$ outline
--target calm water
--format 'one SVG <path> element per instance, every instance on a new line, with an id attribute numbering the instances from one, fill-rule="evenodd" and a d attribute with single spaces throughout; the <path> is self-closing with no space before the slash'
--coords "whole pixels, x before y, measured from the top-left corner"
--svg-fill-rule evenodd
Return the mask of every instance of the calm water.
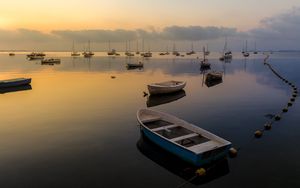
<path id="1" fill-rule="evenodd" d="M 177 187 L 188 178 L 189 167 L 183 163 L 141 137 L 136 119 L 136 110 L 150 106 L 154 109 L 170 113 L 206 129 L 232 142 L 236 148 L 241 148 L 237 158 L 225 161 L 215 169 L 214 174 L 184 187 L 279 187 L 300 187 L 300 151 L 298 147 L 300 140 L 299 114 L 300 106 L 297 100 L 280 122 L 275 123 L 271 131 L 265 132 L 261 139 L 253 139 L 253 131 L 263 128 L 264 123 L 269 119 L 264 115 L 278 113 L 287 103 L 291 95 L 291 89 L 274 75 L 263 63 L 264 55 L 253 55 L 246 60 L 236 53 L 232 63 L 222 63 L 216 59 L 219 54 L 212 54 L 210 61 L 213 70 L 225 71 L 223 82 L 210 88 L 205 85 L 196 57 L 174 58 L 170 56 L 161 58 L 156 57 L 145 61 L 144 70 L 126 70 L 125 62 L 138 62 L 136 58 L 127 59 L 123 57 L 105 57 L 100 53 L 90 59 L 68 57 L 68 53 L 47 53 L 54 57 L 61 57 L 63 63 L 53 66 L 41 65 L 39 61 L 27 61 L 23 52 L 11 57 L 3 52 L 0 56 L 0 79 L 19 77 L 32 77 L 31 88 L 18 88 L 22 91 L 2 91 L 0 109 L 1 118 L 0 141 L 0 187 Z M 300 87 L 300 54 L 292 53 L 276 53 L 271 55 L 270 62 L 277 71 Z M 146 84 L 170 79 L 187 81 L 187 85 L 183 93 L 163 98 L 153 98 L 143 97 L 143 91 L 147 91 Z"/>

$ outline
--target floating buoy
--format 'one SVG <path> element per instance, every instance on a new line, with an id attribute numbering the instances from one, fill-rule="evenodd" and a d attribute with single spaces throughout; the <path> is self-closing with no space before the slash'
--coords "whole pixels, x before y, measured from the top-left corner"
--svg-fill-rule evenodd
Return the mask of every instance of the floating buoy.
<path id="1" fill-rule="evenodd" d="M 297 98 L 297 94 L 296 94 L 291 95 L 295 98 L 296 96 Z"/>
<path id="2" fill-rule="evenodd" d="M 237 150 L 235 148 L 231 147 L 229 150 L 229 155 L 232 159 L 233 158 L 237 156 Z"/>
<path id="3" fill-rule="evenodd" d="M 295 98 L 293 98 L 289 99 L 293 102 L 295 101 Z"/>
<path id="4" fill-rule="evenodd" d="M 112 80 L 113 79 L 117 78 L 115 76 L 111 76 Z"/>
<path id="5" fill-rule="evenodd" d="M 275 118 L 276 121 L 278 121 L 282 118 L 281 117 L 280 115 L 276 115 Z"/>
<path id="6" fill-rule="evenodd" d="M 292 85 L 292 83 L 290 82 L 287 84 Z"/>
<path id="7" fill-rule="evenodd" d="M 288 108 L 286 107 L 282 109 L 282 112 L 288 112 Z"/>
<path id="8" fill-rule="evenodd" d="M 285 79 L 285 83 L 288 83 L 287 79 L 286 81 Z"/>
<path id="9" fill-rule="evenodd" d="M 290 102 L 288 102 L 288 106 L 292 106 L 292 103 Z"/>
<path id="10" fill-rule="evenodd" d="M 205 176 L 206 174 L 206 170 L 204 168 L 201 168 L 197 169 L 195 173 L 197 174 L 195 175 L 201 176 Z"/>
<path id="11" fill-rule="evenodd" d="M 264 126 L 265 130 L 270 130 L 272 126 L 271 123 L 266 123 Z"/>
<path id="12" fill-rule="evenodd" d="M 263 132 L 259 130 L 257 130 L 257 132 L 256 130 L 254 134 L 256 138 L 260 138 L 262 136 Z"/>

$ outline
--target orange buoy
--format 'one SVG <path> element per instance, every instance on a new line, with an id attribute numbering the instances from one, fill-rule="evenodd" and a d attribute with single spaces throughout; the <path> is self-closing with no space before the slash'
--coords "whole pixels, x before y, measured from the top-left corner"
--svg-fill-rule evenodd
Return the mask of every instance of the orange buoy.
<path id="1" fill-rule="evenodd" d="M 235 148 L 231 147 L 229 150 L 229 156 L 232 158 L 236 157 L 238 152 L 237 151 Z"/>
<path id="2" fill-rule="evenodd" d="M 257 132 L 256 130 L 254 134 L 256 138 L 260 138 L 263 134 L 263 132 L 259 130 L 257 130 Z"/>

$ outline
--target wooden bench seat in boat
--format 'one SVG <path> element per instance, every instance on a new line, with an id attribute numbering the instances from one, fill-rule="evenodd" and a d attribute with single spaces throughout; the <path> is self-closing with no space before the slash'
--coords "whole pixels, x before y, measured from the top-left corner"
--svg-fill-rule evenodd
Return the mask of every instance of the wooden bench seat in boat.
<path id="1" fill-rule="evenodd" d="M 150 129 L 154 132 L 159 131 L 161 130 L 173 128 L 178 126 L 179 125 L 170 124 L 172 125 L 164 126 L 158 128 Z"/>
<path id="2" fill-rule="evenodd" d="M 189 147 L 187 148 L 191 151 L 192 151 L 196 153 L 201 153 L 201 152 L 209 150 L 218 148 L 221 145 L 219 144 L 221 143 L 211 140 L 200 144 Z"/>
<path id="3" fill-rule="evenodd" d="M 198 135 L 197 133 L 192 133 L 190 134 L 178 137 L 177 137 L 169 140 L 175 142 L 189 138 L 194 137 Z"/>

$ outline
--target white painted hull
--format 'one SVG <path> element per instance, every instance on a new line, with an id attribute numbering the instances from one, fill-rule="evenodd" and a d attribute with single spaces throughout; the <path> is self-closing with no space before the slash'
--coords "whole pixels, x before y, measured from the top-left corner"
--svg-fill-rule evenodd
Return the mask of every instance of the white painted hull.
<path id="1" fill-rule="evenodd" d="M 148 86 L 148 90 L 151 95 L 156 94 L 163 94 L 176 92 L 181 90 L 186 86 L 186 82 L 178 81 L 169 81 L 167 82 L 158 83 L 150 84 Z"/>

